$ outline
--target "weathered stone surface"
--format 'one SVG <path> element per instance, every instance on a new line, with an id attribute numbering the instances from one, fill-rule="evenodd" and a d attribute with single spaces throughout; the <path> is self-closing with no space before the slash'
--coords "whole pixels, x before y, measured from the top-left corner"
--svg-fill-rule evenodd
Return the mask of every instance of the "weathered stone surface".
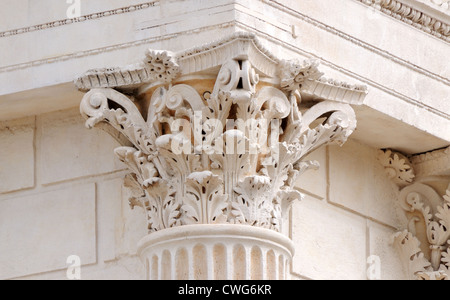
<path id="1" fill-rule="evenodd" d="M 305 161 L 311 160 L 316 161 L 320 164 L 319 170 L 315 170 L 311 169 L 306 171 L 296 182 L 296 187 L 308 193 L 310 193 L 324 200 L 327 196 L 327 157 L 327 147 L 322 147 L 311 154 L 305 157 Z"/>
<path id="2" fill-rule="evenodd" d="M 120 232 L 122 224 L 122 207 L 123 203 L 122 190 L 123 178 L 117 178 L 97 183 L 97 221 L 98 243 L 98 261 L 109 261 L 114 260 L 117 256 L 117 248 L 120 242 Z"/>
<path id="3" fill-rule="evenodd" d="M 41 125 L 42 123 L 41 135 L 38 141 L 39 153 L 39 174 L 42 184 L 48 184 L 76 178 L 107 173 L 125 168 L 114 155 L 114 149 L 119 146 L 108 134 L 102 131 L 90 131 L 86 130 L 83 119 L 79 114 L 78 110 L 73 109 L 64 111 L 47 114 L 42 116 Z"/>
<path id="4" fill-rule="evenodd" d="M 54 112 L 77 107 L 82 96 L 73 86 L 73 79 L 89 69 L 124 66 L 133 62 L 148 49 L 164 49 L 175 52 L 209 43 L 240 31 L 256 33 L 263 46 L 278 58 L 321 59 L 321 70 L 338 86 L 341 81 L 367 85 L 369 93 L 365 99 L 342 96 L 339 100 L 326 98 L 334 93 L 320 84 L 313 96 L 303 97 L 302 105 L 309 108 L 313 100 L 324 99 L 351 104 L 356 113 L 358 125 L 350 143 L 342 148 L 319 149 L 309 157 L 321 162 L 321 169 L 308 171 L 292 186 L 310 195 L 302 202 L 296 202 L 291 214 L 283 217 L 283 223 L 291 216 L 291 226 L 284 226 L 283 233 L 291 232 L 297 249 L 291 279 L 341 278 L 366 279 L 367 256 L 379 257 L 382 279 L 403 279 L 396 253 L 389 246 L 392 229 L 397 226 L 395 203 L 398 197 L 397 187 L 390 182 L 377 158 L 377 149 L 391 149 L 413 157 L 417 180 L 436 190 L 439 204 L 430 205 L 433 220 L 425 218 L 427 227 L 417 221 L 403 227 L 416 232 L 417 238 L 406 231 L 398 233 L 398 242 L 409 235 L 400 258 L 422 267 L 426 259 L 435 267 L 450 268 L 447 238 L 449 199 L 448 182 L 434 182 L 448 178 L 448 150 L 439 150 L 432 155 L 429 151 L 449 146 L 450 140 L 449 62 L 448 51 L 450 13 L 448 0 L 354 0 L 276 1 L 218 0 L 214 1 L 192 0 L 120 0 L 72 1 L 81 3 L 80 18 L 70 19 L 66 12 L 71 4 L 64 1 L 3 0 L 0 16 L 0 121 L 33 116 L 20 122 L 19 131 L 9 121 L 0 127 L 0 278 L 65 279 L 65 253 L 77 250 L 82 256 L 82 279 L 144 279 L 145 268 L 135 254 L 138 242 L 146 233 L 148 215 L 138 208 L 130 210 L 127 199 L 143 195 L 130 195 L 121 186 L 124 166 L 114 157 L 113 151 L 118 145 L 102 131 L 86 131 L 78 110 Z M 184 64 L 183 75 L 191 75 L 188 70 L 208 71 L 201 76 L 212 79 L 220 65 L 207 65 L 226 53 L 211 56 L 202 62 L 199 47 L 190 64 Z M 245 266 L 239 260 L 232 265 L 258 270 L 263 252 L 248 248 L 256 263 Z M 265 81 L 290 89 L 304 82 L 283 79 Z M 204 184 L 199 191 L 208 188 L 206 173 L 190 176 L 191 183 Z M 410 272 L 409 276 L 423 278 L 439 278 L 446 274 L 428 271 L 422 274 Z M 425 193 L 424 195 L 408 194 L 419 213 Z M 269 64 L 264 63 L 255 68 L 263 81 L 269 78 L 264 72 Z M 204 248 L 199 247 L 194 262 L 204 263 Z M 145 188 L 160 183 L 154 176 L 142 183 Z M 114 84 L 115 75 L 103 79 L 102 84 Z M 229 184 L 228 194 L 234 194 L 239 184 Z M 426 258 L 410 256 L 421 250 L 425 253 Z M 154 194 L 157 198 L 165 188 L 161 185 Z M 257 51 L 248 55 L 254 64 Z M 400 187 L 411 183 L 401 178 Z M 253 182 L 249 182 L 243 190 L 249 191 Z M 216 254 L 224 254 L 219 244 Z M 220 270 L 224 262 L 215 261 Z M 176 220 L 182 212 L 171 215 Z M 136 155 L 136 163 L 144 157 Z M 93 230 L 84 228 L 93 223 Z M 67 240 L 66 235 L 80 243 Z"/>
<path id="5" fill-rule="evenodd" d="M 378 155 L 377 148 L 376 150 L 354 141 L 350 141 L 342 147 L 330 146 L 330 168 L 329 172 L 330 180 L 330 201 L 335 204 L 342 206 L 366 216 L 373 218 L 381 222 L 396 227 L 398 224 L 395 208 L 395 204 L 398 194 L 398 189 L 392 181 L 388 178 L 382 165 L 378 160 Z"/>
<path id="6" fill-rule="evenodd" d="M 366 221 L 361 217 L 345 211 L 323 202 L 307 196 L 304 201 L 297 202 L 293 205 L 292 218 L 292 239 L 295 244 L 296 253 L 293 260 L 292 269 L 294 273 L 313 279 L 328 279 L 332 280 L 341 279 L 366 279 Z"/>
<path id="7" fill-rule="evenodd" d="M 369 254 L 378 257 L 380 262 L 379 269 L 379 278 L 375 278 L 373 279 L 390 280 L 401 280 L 406 279 L 402 269 L 401 260 L 399 259 L 396 251 L 392 244 L 394 234 L 395 230 L 385 226 L 370 221 L 368 222 L 369 232 Z M 371 265 L 368 265 L 368 270 L 370 270 Z M 375 268 L 378 267 L 374 265 L 371 267 Z M 369 275 L 367 279 L 371 279 Z"/>
<path id="8" fill-rule="evenodd" d="M 145 279 L 145 270 L 140 259 L 136 256 L 123 256 L 115 260 L 103 264 L 99 264 L 83 266 L 80 269 L 80 280 L 141 280 Z M 67 280 L 67 270 L 58 270 L 56 271 L 16 278 L 19 280 Z"/>
<path id="9" fill-rule="evenodd" d="M 0 193 L 8 192 L 33 187 L 35 182 L 34 177 L 34 134 L 35 126 L 34 117 L 5 122 L 0 122 Z"/>
<path id="10" fill-rule="evenodd" d="M 80 257 L 82 265 L 96 263 L 96 237 L 95 188 L 94 184 L 86 184 L 65 189 L 52 191 L 23 197 L 9 199 L 0 201 L 0 260 L 0 279 L 6 279 L 67 268 L 66 262 L 69 256 L 76 255 Z"/>
<path id="11" fill-rule="evenodd" d="M 118 235 L 118 239 L 117 250 L 116 255 L 122 255 L 129 254 L 133 255 L 137 254 L 137 247 L 138 243 L 142 238 L 148 234 L 147 223 L 147 217 L 145 211 L 138 207 L 133 208 L 135 209 L 130 209 L 130 206 L 127 200 L 131 195 L 130 190 L 122 187 L 123 199 L 121 203 Z"/>

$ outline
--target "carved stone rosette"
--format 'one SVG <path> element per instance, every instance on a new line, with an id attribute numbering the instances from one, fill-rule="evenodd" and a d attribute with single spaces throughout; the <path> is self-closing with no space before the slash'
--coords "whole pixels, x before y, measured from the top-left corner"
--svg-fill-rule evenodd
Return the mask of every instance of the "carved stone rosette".
<path id="1" fill-rule="evenodd" d="M 352 99 L 365 97 L 366 89 L 357 86 L 329 84 L 320 79 L 321 74 L 317 69 L 318 63 L 310 61 L 302 62 L 279 60 L 265 50 L 253 35 L 240 33 L 221 41 L 185 52 L 148 51 L 145 60 L 137 64 L 123 68 L 92 70 L 75 81 L 80 90 L 89 91 L 82 100 L 81 110 L 88 128 L 99 126 L 113 135 L 123 145 L 115 150 L 116 154 L 131 170 L 124 183 L 132 190 L 131 207 L 140 206 L 146 211 L 149 236 L 146 240 L 152 240 L 156 231 L 159 239 L 179 228 L 175 235 L 188 237 L 191 230 L 202 224 L 212 229 L 209 237 L 198 238 L 205 249 L 212 253 L 217 239 L 221 236 L 237 247 L 241 245 L 251 253 L 252 245 L 243 245 L 240 238 L 232 239 L 234 226 L 244 226 L 250 236 L 270 230 L 275 233 L 265 233 L 269 237 L 282 231 L 283 221 L 293 200 L 301 199 L 302 195 L 293 186 L 298 177 L 316 163 L 301 160 L 320 146 L 333 142 L 343 144 L 356 127 L 355 113 L 349 105 L 322 99 L 305 111 L 302 106 L 302 94 L 314 95 L 314 91 L 328 89 L 329 93 Z M 140 250 L 151 274 L 153 259 L 164 260 L 164 251 L 150 243 L 142 242 Z M 284 242 L 282 254 L 277 250 L 259 247 L 260 254 L 265 257 L 271 252 L 278 260 L 281 254 L 289 262 L 294 248 Z M 230 229 L 229 234 L 216 234 L 214 228 Z M 189 238 L 192 247 L 186 258 L 195 249 L 196 243 Z M 233 224 L 221 228 L 213 224 Z M 196 278 L 191 269 L 188 279 Z M 170 253 L 171 260 L 177 253 Z"/>
<path id="2" fill-rule="evenodd" d="M 435 166 L 435 161 L 442 160 L 447 152 L 440 150 L 423 155 L 412 157 L 412 162 L 403 155 L 389 151 L 380 154 L 380 159 L 383 163 L 388 156 L 393 160 L 391 166 L 395 166 L 395 172 L 389 171 L 388 173 L 396 175 L 391 177 L 399 186 L 403 187 L 399 195 L 399 202 L 400 216 L 404 223 L 404 230 L 394 234 L 394 246 L 397 250 L 407 275 L 408 279 L 425 280 L 450 280 L 450 191 L 449 178 L 446 174 L 450 168 L 448 163 L 437 168 Z M 414 183 L 414 168 L 418 173 Z"/>

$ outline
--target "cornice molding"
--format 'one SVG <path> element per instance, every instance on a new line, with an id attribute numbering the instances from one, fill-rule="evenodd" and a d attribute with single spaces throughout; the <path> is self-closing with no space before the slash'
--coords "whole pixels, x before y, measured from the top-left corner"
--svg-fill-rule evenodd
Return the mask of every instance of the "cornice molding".
<path id="1" fill-rule="evenodd" d="M 381 90 L 386 93 L 400 99 L 405 102 L 430 112 L 446 119 L 450 119 L 450 114 L 439 110 L 420 101 L 405 95 L 393 89 L 387 87 L 367 78 L 339 66 L 330 61 L 325 60 L 312 53 L 304 51 L 304 50 L 294 45 L 285 42 L 256 29 L 241 23 L 237 26 L 245 31 L 252 32 L 276 44 L 287 48 L 302 55 L 316 59 L 320 59 L 323 65 L 325 65 L 357 80 Z M 449 86 L 450 84 L 450 80 L 429 71 L 421 68 L 397 57 L 389 53 L 377 48 L 326 25 L 303 15 L 297 12 L 294 12 L 284 7 L 279 7 L 277 3 L 278 8 L 291 14 L 296 15 L 315 26 L 341 37 L 378 55 L 382 56 L 419 73 L 430 77 Z"/>
<path id="2" fill-rule="evenodd" d="M 233 20 L 230 22 L 217 25 L 205 26 L 205 27 L 164 35 L 157 36 L 145 39 L 99 48 L 92 49 L 49 58 L 2 67 L 0 67 L 0 73 L 6 72 L 10 72 L 22 69 L 54 63 L 61 62 L 82 57 L 98 55 L 107 52 L 117 51 L 117 50 L 140 46 L 156 42 L 169 40 L 180 35 L 197 34 L 200 32 L 216 29 L 220 29 L 232 27 L 236 24 Z"/>
<path id="3" fill-rule="evenodd" d="M 115 9 L 81 16 L 80 17 L 60 20 L 50 22 L 21 28 L 0 32 L 0 38 L 13 36 L 23 34 L 30 32 L 38 31 L 72 24 L 77 23 L 98 19 L 115 15 L 118 15 L 136 11 L 156 6 L 159 2 L 158 0 L 144 3 Z"/>
<path id="4" fill-rule="evenodd" d="M 395 55 L 363 41 L 337 29 L 310 17 L 300 12 L 296 11 L 291 8 L 279 3 L 274 0 L 260 0 L 260 1 L 298 18 L 312 25 L 344 39 L 356 45 L 366 49 L 378 55 L 382 56 L 414 71 L 450 86 L 450 80 L 447 78 L 420 67 Z M 256 30 L 253 28 L 241 23 L 239 24 L 247 30 Z M 273 36 L 271 39 L 276 40 Z M 355 0 L 359 2 L 363 0 Z M 263 33 L 258 32 L 259 34 Z"/>
<path id="5" fill-rule="evenodd" d="M 375 9 L 415 27 L 423 31 L 447 42 L 450 42 L 450 24 L 443 19 L 439 19 L 422 10 L 415 8 L 411 5 L 406 4 L 398 0 L 356 0 Z M 442 2 L 440 7 L 448 6 L 448 1 L 436 0 L 427 0 L 430 6 L 435 3 Z M 445 13 L 449 15 L 449 12 Z"/>
<path id="6" fill-rule="evenodd" d="M 426 13 L 407 5 L 399 0 L 355 0 L 373 7 L 374 8 L 403 21 L 413 26 L 447 41 L 450 41 L 450 25 L 442 21 L 427 15 Z M 70 18 L 14 29 L 0 32 L 0 38 L 6 37 L 63 26 L 102 18 L 136 11 L 156 6 L 160 3 L 157 0 L 135 5 L 85 15 L 75 18 Z M 423 3 L 444 13 L 450 14 L 449 0 L 422 0 Z"/>
<path id="7" fill-rule="evenodd" d="M 434 176 L 450 176 L 450 148 L 442 149 L 426 153 L 412 156 L 411 160 L 417 173 L 418 177 L 423 178 Z"/>

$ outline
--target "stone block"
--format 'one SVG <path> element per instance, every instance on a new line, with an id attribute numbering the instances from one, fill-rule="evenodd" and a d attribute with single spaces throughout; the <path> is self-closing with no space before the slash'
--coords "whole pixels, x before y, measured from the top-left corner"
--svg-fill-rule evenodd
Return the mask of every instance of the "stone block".
<path id="1" fill-rule="evenodd" d="M 347 208 L 396 228 L 397 223 L 397 219 L 395 207 L 396 200 L 398 196 L 398 189 L 394 184 L 387 176 L 383 167 L 377 158 L 377 150 L 352 140 L 349 140 L 342 148 L 338 146 L 330 146 L 329 167 L 330 189 L 329 200 L 333 203 Z"/>
<path id="2" fill-rule="evenodd" d="M 395 230 L 385 226 L 369 221 L 369 247 L 370 255 L 373 255 L 379 258 L 379 267 L 380 275 L 379 279 L 384 280 L 405 280 L 406 278 L 402 268 L 400 257 L 392 245 L 392 237 L 395 233 Z"/>
<path id="3" fill-rule="evenodd" d="M 67 268 L 67 258 L 72 255 L 79 255 L 82 265 L 96 263 L 96 237 L 95 184 L 86 184 L 65 189 L 46 192 L 30 196 L 9 199 L 0 201 L 0 279 L 7 279 Z"/>
<path id="4" fill-rule="evenodd" d="M 137 254 L 137 247 L 140 240 L 148 234 L 147 225 L 147 215 L 144 209 L 140 207 L 135 207 L 132 209 L 129 204 L 128 199 L 130 198 L 131 194 L 130 190 L 124 187 L 123 188 L 123 199 L 121 203 L 121 217 L 119 222 L 120 226 L 118 234 L 119 234 L 118 254 L 122 256 L 123 255 L 133 255 Z"/>
<path id="5" fill-rule="evenodd" d="M 295 244 L 295 253 L 292 266 L 293 273 L 298 275 L 317 280 L 366 279 L 366 222 L 364 218 L 308 196 L 303 201 L 294 203 L 293 207 L 291 225 L 292 239 Z"/>
<path id="6" fill-rule="evenodd" d="M 39 176 L 43 184 L 49 184 L 66 180 L 111 172 L 125 168 L 123 164 L 115 157 L 114 149 L 120 145 L 109 135 L 105 132 L 96 128 L 89 130 L 84 126 L 84 120 L 81 116 L 78 109 L 72 109 L 42 115 L 41 125 L 42 123 L 40 138 L 38 142 L 39 148 Z"/>
<path id="7" fill-rule="evenodd" d="M 296 187 L 302 190 L 315 195 L 319 198 L 324 199 L 327 197 L 327 172 L 326 147 L 322 147 L 317 150 L 306 157 L 302 160 L 306 161 L 310 160 L 319 162 L 320 166 L 319 170 L 309 170 L 307 171 L 299 177 L 296 183 Z"/>
<path id="8" fill-rule="evenodd" d="M 105 265 L 100 267 L 81 269 L 81 279 L 84 280 L 145 280 L 145 266 L 141 261 L 139 257 L 133 256 L 126 256 L 114 261 L 110 262 Z"/>
<path id="9" fill-rule="evenodd" d="M 34 143 L 35 117 L 4 122 L 0 122 L 0 193 L 8 192 L 34 187 Z"/>
<path id="10" fill-rule="evenodd" d="M 121 224 L 121 220 L 122 200 L 122 189 L 123 179 L 120 178 L 110 180 L 97 183 L 97 209 L 98 213 L 97 217 L 98 239 L 98 248 L 99 261 L 108 261 L 116 259 L 116 250 L 119 243 L 118 240 Z"/>

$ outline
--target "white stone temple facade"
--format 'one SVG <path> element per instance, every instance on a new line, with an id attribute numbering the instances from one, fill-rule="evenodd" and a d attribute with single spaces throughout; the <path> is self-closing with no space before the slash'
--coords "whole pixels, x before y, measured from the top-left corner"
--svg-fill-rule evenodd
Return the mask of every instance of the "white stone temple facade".
<path id="1" fill-rule="evenodd" d="M 445 0 L 159 0 L 149 2 L 134 0 L 77 0 L 59 1 L 3 0 L 0 6 L 0 194 L 0 279 L 217 279 L 273 280 L 324 279 L 449 280 L 450 276 L 450 60 L 450 2 Z"/>

